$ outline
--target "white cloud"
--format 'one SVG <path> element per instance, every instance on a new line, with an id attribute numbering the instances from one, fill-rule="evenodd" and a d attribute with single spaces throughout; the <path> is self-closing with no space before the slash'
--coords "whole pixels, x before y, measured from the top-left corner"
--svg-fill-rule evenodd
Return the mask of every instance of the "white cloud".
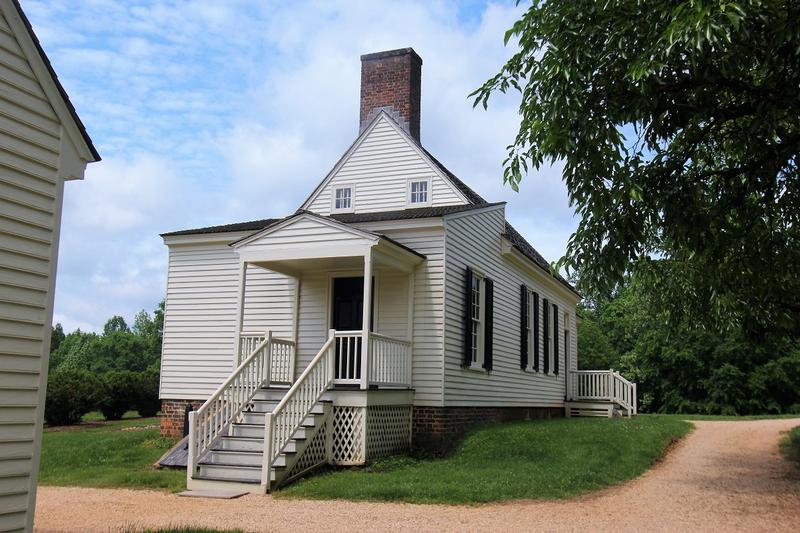
<path id="1" fill-rule="evenodd" d="M 559 257 L 575 224 L 558 168 L 546 169 L 525 179 L 519 194 L 502 185 L 502 164 L 506 147 L 514 138 L 518 117 L 514 95 L 494 98 L 488 112 L 473 108 L 467 95 L 495 72 L 511 52 L 503 47 L 503 34 L 523 10 L 512 2 L 492 3 L 480 8 L 467 8 L 455 1 L 416 2 L 362 1 L 268 3 L 165 0 L 126 2 L 95 0 L 81 2 L 29 0 L 25 7 L 41 40 L 105 160 L 89 167 L 85 181 L 67 184 L 55 318 L 67 327 L 98 328 L 114 313 L 130 318 L 141 308 L 152 309 L 163 296 L 167 253 L 157 233 L 182 228 L 284 215 L 294 211 L 314 186 L 323 178 L 357 134 L 360 54 L 412 45 L 423 58 L 422 141 L 448 167 L 489 200 L 509 200 L 508 217 L 549 260 Z"/>

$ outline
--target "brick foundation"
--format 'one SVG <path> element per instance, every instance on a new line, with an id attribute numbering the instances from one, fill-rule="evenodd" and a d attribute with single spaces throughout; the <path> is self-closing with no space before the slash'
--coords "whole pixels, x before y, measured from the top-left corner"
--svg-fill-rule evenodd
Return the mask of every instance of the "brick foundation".
<path id="1" fill-rule="evenodd" d="M 162 400 L 162 414 L 160 417 L 160 432 L 163 437 L 183 438 L 185 410 L 187 405 L 191 405 L 193 410 L 198 409 L 204 402 L 197 400 Z"/>
<path id="2" fill-rule="evenodd" d="M 412 441 L 415 449 L 437 453 L 446 453 L 455 446 L 463 435 L 469 430 L 478 426 L 495 423 L 524 420 L 541 419 L 564 416 L 564 408 L 549 407 L 425 407 L 415 406 L 413 410 Z"/>

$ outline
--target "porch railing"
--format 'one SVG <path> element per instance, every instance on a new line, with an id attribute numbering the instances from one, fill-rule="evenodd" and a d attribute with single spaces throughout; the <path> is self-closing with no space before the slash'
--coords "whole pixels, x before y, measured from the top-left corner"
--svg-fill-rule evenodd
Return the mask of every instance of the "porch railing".
<path id="1" fill-rule="evenodd" d="M 405 340 L 397 339 L 375 333 L 370 333 L 369 338 L 370 347 L 369 354 L 370 359 L 369 372 L 369 384 L 393 387 L 406 387 L 411 385 L 411 343 Z"/>
<path id="2" fill-rule="evenodd" d="M 636 384 L 631 382 L 612 369 L 610 370 L 579 370 L 570 372 L 572 392 L 571 399 L 578 400 L 591 400 L 616 402 L 627 410 L 629 415 L 637 413 L 637 395 Z"/>
<path id="3" fill-rule="evenodd" d="M 271 372 L 270 381 L 274 383 L 290 383 L 294 381 L 295 365 L 295 343 L 288 339 L 272 338 L 271 351 L 272 355 L 271 362 Z M 251 332 L 247 333 L 243 332 L 240 336 L 239 349 L 237 361 L 237 367 L 248 356 L 254 351 L 256 347 L 266 339 L 266 334 L 256 333 Z"/>
<path id="4" fill-rule="evenodd" d="M 348 385 L 361 383 L 363 336 L 363 331 L 334 331 L 333 338 L 334 365 L 335 371 L 334 376 L 336 384 L 343 384 Z"/>
<path id="5" fill-rule="evenodd" d="M 220 386 L 214 394 L 196 411 L 189 413 L 189 444 L 187 464 L 187 476 L 194 477 L 197 461 L 210 450 L 216 439 L 226 433 L 231 423 L 235 421 L 250 402 L 264 382 L 268 380 L 271 373 L 271 349 L 273 341 L 270 331 L 251 353 Z"/>

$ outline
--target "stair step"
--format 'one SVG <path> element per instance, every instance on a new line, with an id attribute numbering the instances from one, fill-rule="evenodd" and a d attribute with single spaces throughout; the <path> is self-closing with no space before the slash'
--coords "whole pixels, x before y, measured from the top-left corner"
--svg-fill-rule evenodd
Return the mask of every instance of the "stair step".
<path id="1" fill-rule="evenodd" d="M 265 400 L 255 399 L 251 401 L 251 407 L 250 411 L 254 412 L 263 413 L 272 412 L 279 402 L 281 400 Z"/>
<path id="2" fill-rule="evenodd" d="M 215 448 L 215 450 L 232 451 L 263 452 L 263 436 L 261 437 L 223 437 Z M 284 451 L 292 453 L 296 451 L 296 442 L 293 438 L 285 447 Z"/>
<path id="3" fill-rule="evenodd" d="M 261 466 L 257 467 L 238 465 L 202 464 L 198 464 L 198 472 L 195 477 L 203 479 L 212 478 L 222 478 L 229 479 L 233 481 L 247 481 L 257 483 L 261 483 Z"/>
<path id="4" fill-rule="evenodd" d="M 222 465 L 239 465 L 246 466 L 261 467 L 263 460 L 263 453 L 256 451 L 242 451 L 220 450 L 213 450 L 206 455 L 200 463 L 203 465 L 207 464 Z"/>
<path id="5" fill-rule="evenodd" d="M 259 424 L 263 426 L 265 418 L 265 413 L 261 412 L 243 412 L 241 420 L 243 424 Z M 315 408 L 315 410 L 320 412 L 314 412 L 304 419 L 303 424 L 305 426 L 314 426 L 317 417 L 321 417 L 323 413 L 321 408 Z"/>

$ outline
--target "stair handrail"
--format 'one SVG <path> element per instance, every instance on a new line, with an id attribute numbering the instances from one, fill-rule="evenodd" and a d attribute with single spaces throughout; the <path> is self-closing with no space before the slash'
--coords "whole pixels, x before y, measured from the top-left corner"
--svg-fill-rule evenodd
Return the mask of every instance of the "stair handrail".
<path id="1" fill-rule="evenodd" d="M 197 410 L 189 413 L 189 442 L 187 464 L 187 475 L 191 478 L 195 473 L 197 463 L 202 456 L 210 450 L 216 439 L 225 433 L 233 421 L 237 419 L 244 409 L 250 403 L 265 380 L 269 380 L 271 372 L 271 354 L 272 332 L 268 330 L 266 337 L 218 388 L 212 396 Z"/>
<path id="2" fill-rule="evenodd" d="M 271 413 L 265 413 L 265 425 L 264 448 L 262 468 L 262 486 L 266 492 L 270 487 L 272 464 L 307 417 L 325 392 L 334 381 L 334 358 L 330 356 L 335 341 L 335 337 L 332 330 L 328 339 L 300 376 Z"/>
<path id="3" fill-rule="evenodd" d="M 635 385 L 619 373 L 612 370 L 611 372 L 614 382 L 612 389 L 612 399 L 626 409 L 628 413 L 628 416 L 635 414 L 634 407 L 635 402 L 634 398 L 635 392 Z"/>

